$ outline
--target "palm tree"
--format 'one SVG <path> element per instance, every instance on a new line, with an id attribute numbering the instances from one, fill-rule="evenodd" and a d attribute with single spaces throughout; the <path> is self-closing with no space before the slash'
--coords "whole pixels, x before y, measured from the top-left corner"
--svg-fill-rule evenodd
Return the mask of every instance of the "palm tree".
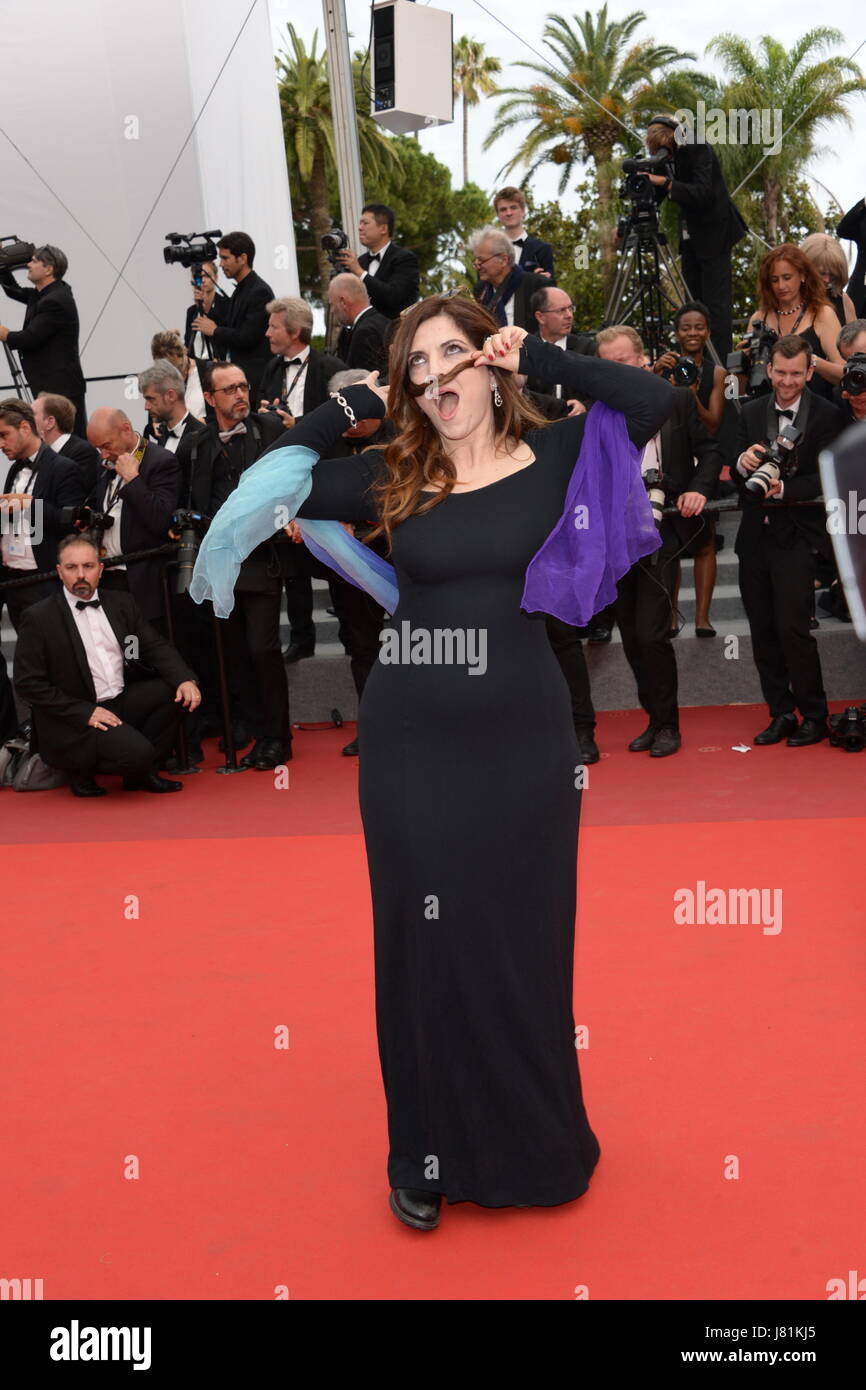
<path id="1" fill-rule="evenodd" d="M 693 59 L 695 55 L 649 41 L 633 41 L 634 33 L 647 17 L 639 10 L 618 21 L 609 20 L 606 3 L 596 15 L 573 16 L 573 24 L 561 16 L 548 15 L 543 38 L 557 65 L 524 61 L 516 64 L 538 73 L 543 81 L 526 89 L 501 89 L 509 99 L 502 103 L 484 148 L 527 120 L 534 123 L 503 172 L 509 172 L 521 164 L 528 165 L 527 178 L 546 160 L 561 166 L 560 195 L 578 174 L 576 167 L 591 159 L 597 178 L 599 229 L 605 286 L 609 290 L 615 271 L 613 196 L 614 152 L 625 148 L 636 154 L 642 143 L 634 128 L 644 126 L 654 112 L 694 104 L 695 90 L 691 75 L 676 70 L 676 65 Z"/>
<path id="2" fill-rule="evenodd" d="M 706 50 L 721 59 L 730 74 L 728 82 L 718 88 L 713 103 L 724 110 L 765 110 L 781 112 L 785 131 L 778 153 L 762 158 L 763 150 L 753 144 L 722 144 L 716 148 L 731 190 L 741 186 L 748 192 L 761 189 L 765 237 L 772 245 L 787 238 L 787 212 L 783 194 L 804 176 L 804 166 L 820 151 L 815 141 L 820 129 L 839 119 L 851 126 L 851 116 L 844 98 L 854 93 L 866 91 L 866 83 L 858 66 L 844 57 L 824 56 L 827 50 L 845 41 L 842 32 L 828 27 L 815 27 L 789 47 L 767 34 L 756 45 L 730 33 L 715 37 Z"/>
<path id="3" fill-rule="evenodd" d="M 457 42 L 454 48 L 454 69 L 453 92 L 455 99 L 462 98 L 463 178 L 464 187 L 469 181 L 468 164 L 468 107 L 478 105 L 482 95 L 488 95 L 498 90 L 493 76 L 501 72 L 500 59 L 486 56 L 482 42 L 464 35 Z"/>
<path id="4" fill-rule="evenodd" d="M 277 56 L 278 87 L 292 200 L 296 217 L 308 223 L 312 234 L 318 269 L 318 293 L 324 299 L 330 272 L 327 257 L 320 247 L 320 237 L 331 225 L 330 205 L 337 180 L 333 125 L 326 53 L 317 54 L 318 32 L 314 32 L 310 52 L 290 23 L 288 29 L 290 50 Z M 369 114 L 369 101 L 364 95 L 359 63 L 353 63 L 357 128 L 360 144 L 362 169 L 365 185 L 374 186 L 384 168 L 400 164 L 399 156 L 391 141 Z"/>

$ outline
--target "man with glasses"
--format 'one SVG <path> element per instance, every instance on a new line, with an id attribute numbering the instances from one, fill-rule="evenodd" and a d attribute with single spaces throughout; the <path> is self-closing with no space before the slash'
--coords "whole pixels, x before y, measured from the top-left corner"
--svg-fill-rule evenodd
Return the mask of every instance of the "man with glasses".
<path id="1" fill-rule="evenodd" d="M 491 313 L 500 326 L 517 326 L 531 332 L 535 326 L 530 304 L 533 294 L 548 286 L 544 276 L 526 271 L 516 262 L 514 244 L 502 229 L 489 225 L 474 232 L 469 239 L 469 246 L 478 280 L 474 292 L 476 300 Z"/>
<path id="2" fill-rule="evenodd" d="M 255 737 L 254 747 L 241 761 L 242 766 L 264 771 L 281 765 L 292 757 L 287 676 L 281 655 L 279 633 L 282 591 L 291 544 L 281 531 L 278 538 L 261 543 L 242 564 L 235 591 L 235 605 L 230 618 L 223 625 L 227 668 L 235 719 Z M 241 367 L 216 359 L 204 369 L 204 395 L 211 409 L 205 429 L 180 441 L 176 457 L 181 471 L 178 505 L 200 513 L 208 523 L 238 484 L 242 474 L 286 431 L 277 415 L 250 413 L 250 386 Z M 219 710 L 215 668 L 200 668 L 203 720 Z M 204 614 L 210 622 L 210 605 L 189 605 Z"/>

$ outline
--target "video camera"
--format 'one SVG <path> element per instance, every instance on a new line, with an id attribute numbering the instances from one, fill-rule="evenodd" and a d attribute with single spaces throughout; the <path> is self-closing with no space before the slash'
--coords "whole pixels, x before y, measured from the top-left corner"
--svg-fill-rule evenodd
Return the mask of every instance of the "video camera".
<path id="1" fill-rule="evenodd" d="M 332 223 L 331 228 L 320 237 L 320 246 L 327 256 L 332 268 L 332 274 L 337 274 L 342 270 L 342 266 L 338 263 L 336 258 L 338 253 L 348 248 L 349 244 L 349 238 L 338 223 Z"/>
<path id="2" fill-rule="evenodd" d="M 727 354 L 726 371 L 730 373 L 743 374 L 747 375 L 746 394 L 753 396 L 769 391 L 770 385 L 767 368 L 771 359 L 772 347 L 779 337 L 775 332 L 767 328 L 763 321 L 755 320 L 748 338 L 747 348 Z"/>
<path id="3" fill-rule="evenodd" d="M 35 252 L 35 244 L 21 241 L 16 235 L 0 237 L 0 270 L 14 270 L 26 267 Z"/>
<path id="4" fill-rule="evenodd" d="M 656 186 L 647 179 L 646 174 L 661 174 L 667 177 L 673 177 L 674 169 L 672 156 L 669 150 L 663 149 L 652 155 L 639 158 L 628 158 L 622 161 L 621 169 L 625 176 L 620 186 L 619 195 L 622 202 L 630 204 L 630 211 L 620 222 L 618 229 L 622 237 L 633 227 L 657 226 L 657 211 L 659 200 Z"/>
<path id="5" fill-rule="evenodd" d="M 793 451 L 803 436 L 803 431 L 788 422 L 781 429 L 775 441 L 761 449 L 763 456 L 762 464 L 745 480 L 745 486 L 749 491 L 767 496 L 771 483 L 779 479 L 782 473 L 794 471 L 791 466 L 793 462 Z"/>
<path id="6" fill-rule="evenodd" d="M 201 233 L 183 234 L 174 233 L 166 234 L 165 240 L 172 244 L 163 249 L 164 260 L 167 265 L 179 264 L 185 268 L 201 267 L 205 262 L 216 262 L 218 258 L 216 239 L 221 238 L 222 232 L 218 229 Z"/>
<path id="7" fill-rule="evenodd" d="M 849 396 L 856 396 L 866 393 L 866 353 L 855 353 L 847 360 L 840 383 L 842 392 L 847 392 Z"/>

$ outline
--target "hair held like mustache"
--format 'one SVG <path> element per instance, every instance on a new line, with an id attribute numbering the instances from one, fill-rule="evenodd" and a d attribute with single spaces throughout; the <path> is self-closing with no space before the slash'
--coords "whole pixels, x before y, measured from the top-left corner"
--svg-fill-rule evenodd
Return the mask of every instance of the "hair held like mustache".
<path id="1" fill-rule="evenodd" d="M 405 387 L 406 393 L 416 398 L 423 395 L 432 400 L 436 400 L 445 387 L 458 375 L 467 369 L 475 367 L 475 361 L 470 358 L 460 363 L 448 372 L 440 376 L 428 375 L 422 383 L 406 383 Z"/>

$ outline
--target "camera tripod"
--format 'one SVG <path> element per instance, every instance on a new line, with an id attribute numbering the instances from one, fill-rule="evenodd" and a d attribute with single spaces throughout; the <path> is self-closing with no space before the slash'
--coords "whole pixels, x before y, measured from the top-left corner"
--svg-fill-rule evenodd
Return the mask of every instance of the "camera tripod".
<path id="1" fill-rule="evenodd" d="M 16 352 L 9 347 L 8 343 L 4 341 L 3 345 L 8 367 L 17 398 L 29 402 L 33 399 L 26 380 Z"/>
<path id="2" fill-rule="evenodd" d="M 669 349 L 672 330 L 671 312 L 693 298 L 669 246 L 667 238 L 660 230 L 655 216 L 641 223 L 632 216 L 627 223 L 621 249 L 622 256 L 615 281 L 604 313 L 604 326 L 628 322 L 636 310 L 639 316 L 640 334 L 651 361 Z M 706 350 L 716 365 L 723 365 L 712 343 L 708 340 Z M 662 286 L 662 271 L 666 274 L 675 298 Z"/>

